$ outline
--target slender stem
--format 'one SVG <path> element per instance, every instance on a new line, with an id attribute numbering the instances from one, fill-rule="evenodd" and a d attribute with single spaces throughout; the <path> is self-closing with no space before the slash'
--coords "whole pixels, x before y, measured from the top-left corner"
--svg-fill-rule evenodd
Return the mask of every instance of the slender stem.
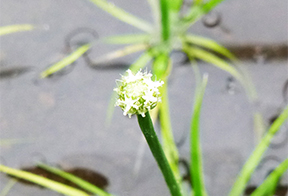
<path id="1" fill-rule="evenodd" d="M 170 190 L 171 195 L 174 196 L 182 196 L 181 190 L 177 181 L 168 162 L 160 143 L 156 134 L 154 130 L 153 124 L 150 117 L 149 112 L 147 112 L 143 118 L 141 115 L 137 115 L 139 125 L 144 135 L 152 153 L 160 169 L 161 170 L 167 185 Z"/>
<path id="2" fill-rule="evenodd" d="M 170 166 L 177 180 L 181 181 L 181 177 L 179 172 L 178 165 L 179 158 L 178 151 L 176 145 L 174 141 L 172 128 L 170 120 L 169 104 L 168 97 L 167 80 L 167 76 L 164 80 L 164 83 L 161 89 L 161 94 L 162 96 L 161 103 L 159 103 L 160 109 L 160 116 L 161 132 L 163 145 L 163 149 L 168 160 Z"/>
<path id="3" fill-rule="evenodd" d="M 170 35 L 170 29 L 169 12 L 169 4 L 168 0 L 160 0 L 161 17 L 162 33 L 162 39 L 163 41 L 167 41 L 169 39 Z"/>

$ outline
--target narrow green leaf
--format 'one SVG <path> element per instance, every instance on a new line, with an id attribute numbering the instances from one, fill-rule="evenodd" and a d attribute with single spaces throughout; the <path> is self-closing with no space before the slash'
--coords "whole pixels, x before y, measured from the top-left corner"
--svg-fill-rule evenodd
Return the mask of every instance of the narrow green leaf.
<path id="1" fill-rule="evenodd" d="M 70 196 L 89 196 L 89 195 L 82 191 L 72 187 L 62 184 L 58 182 L 53 181 L 41 176 L 36 175 L 25 171 L 19 170 L 4 166 L 5 165 L 0 165 L 0 172 L 3 172 L 13 176 L 16 177 L 24 179 L 34 183 L 45 187 L 55 191 L 62 194 Z"/>
<path id="2" fill-rule="evenodd" d="M 184 37 L 183 35 L 182 39 L 185 44 L 189 43 L 194 44 L 211 50 L 218 53 L 231 60 L 237 69 L 242 78 L 242 83 L 244 86 L 248 96 L 251 102 L 255 102 L 256 99 L 257 101 L 257 93 L 248 72 L 247 71 L 238 60 L 230 51 L 213 40 L 198 36 L 192 35 L 191 34 Z"/>
<path id="3" fill-rule="evenodd" d="M 213 9 L 224 0 L 210 0 L 210 1 L 204 4 L 201 9 L 202 9 L 203 13 L 205 14 L 209 12 Z"/>
<path id="4" fill-rule="evenodd" d="M 145 21 L 136 17 L 133 15 L 117 7 L 113 4 L 103 0 L 90 0 L 90 1 L 98 6 L 102 9 L 104 10 L 118 19 L 131 25 L 142 30 L 150 33 L 153 29 L 151 25 Z"/>
<path id="5" fill-rule="evenodd" d="M 160 7 L 159 0 L 147 0 L 151 8 L 151 12 L 153 13 L 153 17 L 156 28 L 158 28 L 160 25 Z"/>
<path id="6" fill-rule="evenodd" d="M 260 162 L 263 155 L 270 144 L 273 137 L 287 119 L 288 117 L 288 105 L 281 114 L 274 122 L 271 126 L 266 134 L 261 140 L 259 144 L 256 147 L 254 151 L 245 164 L 242 169 L 238 177 L 231 190 L 230 195 L 231 196 L 238 196 L 242 195 L 245 189 L 246 185 L 251 177 L 252 174 L 259 163 Z"/>
<path id="7" fill-rule="evenodd" d="M 200 116 L 202 105 L 202 103 L 208 79 L 208 76 L 204 75 L 202 83 L 196 89 L 196 93 L 192 118 L 191 121 L 190 143 L 191 141 L 190 148 L 191 158 L 190 167 L 190 171 L 192 179 L 192 185 L 195 195 L 200 196 L 207 196 L 207 193 L 205 188 L 203 172 L 202 159 L 201 145 L 200 138 Z"/>
<path id="8" fill-rule="evenodd" d="M 202 4 L 196 4 L 193 6 L 192 6 L 190 11 L 187 15 L 183 20 L 186 22 L 188 28 L 190 26 L 203 16 L 205 14 L 206 14 L 216 7 L 217 5 L 223 1 L 224 0 L 210 0 L 209 2 Z"/>
<path id="9" fill-rule="evenodd" d="M 131 44 L 140 43 L 144 43 L 149 41 L 150 37 L 148 34 L 129 34 L 127 35 L 123 35 L 111 36 L 106 38 L 105 37 L 103 41 L 110 44 Z"/>
<path id="10" fill-rule="evenodd" d="M 96 59 L 93 61 L 93 65 L 97 66 L 97 64 L 105 63 L 105 62 L 118 58 L 134 53 L 148 49 L 148 45 L 146 44 L 142 44 L 136 44 L 127 46 L 123 48 L 109 53 Z"/>
<path id="11" fill-rule="evenodd" d="M 6 185 L 2 190 L 0 193 L 0 196 L 6 196 L 13 187 L 18 181 L 17 179 L 10 179 Z"/>
<path id="12" fill-rule="evenodd" d="M 21 25 L 16 25 L 6 26 L 0 27 L 0 36 L 12 33 L 23 31 L 29 31 L 35 28 L 33 27 L 35 26 L 28 24 L 19 24 Z"/>
<path id="13" fill-rule="evenodd" d="M 55 64 L 50 67 L 46 70 L 41 73 L 41 77 L 44 78 L 60 70 L 76 61 L 79 58 L 86 52 L 90 49 L 91 45 L 89 44 L 87 44 L 80 47 L 75 51 L 71 54 Z"/>
<path id="14" fill-rule="evenodd" d="M 230 51 L 213 40 L 211 39 L 206 38 L 199 36 L 188 34 L 184 37 L 183 36 L 184 41 L 188 43 L 194 44 L 208 49 L 213 50 L 213 51 L 218 53 L 228 58 L 233 61 L 237 60 L 236 59 L 236 58 Z"/>
<path id="15" fill-rule="evenodd" d="M 270 196 L 274 195 L 275 190 L 278 184 L 280 177 L 284 175 L 285 171 L 286 173 L 288 169 L 288 159 L 287 159 L 284 161 L 276 168 L 275 169 L 265 180 L 251 195 L 252 196 Z"/>
<path id="16" fill-rule="evenodd" d="M 246 84 L 241 74 L 233 67 L 225 61 L 218 57 L 206 51 L 199 48 L 193 47 L 187 47 L 183 49 L 188 55 L 202 60 L 212 64 L 225 71 L 229 73 L 237 79 L 245 86 L 246 86 Z"/>
<path id="17" fill-rule="evenodd" d="M 65 179 L 66 179 L 74 183 L 85 190 L 98 195 L 99 196 L 112 196 L 112 195 L 104 191 L 98 187 L 82 179 L 64 171 L 54 167 L 52 167 L 42 163 L 38 163 L 37 166 L 50 172 L 60 176 Z"/>
<path id="18" fill-rule="evenodd" d="M 150 51 L 143 53 L 129 68 L 132 72 L 132 73 L 136 74 L 138 71 L 144 67 L 151 61 L 153 57 L 152 56 L 149 52 Z"/>

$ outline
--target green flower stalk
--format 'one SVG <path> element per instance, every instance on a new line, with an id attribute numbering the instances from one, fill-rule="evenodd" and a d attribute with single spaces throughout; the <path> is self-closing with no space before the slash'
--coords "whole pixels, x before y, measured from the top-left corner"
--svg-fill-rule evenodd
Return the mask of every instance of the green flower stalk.
<path id="1" fill-rule="evenodd" d="M 142 132 L 145 137 L 151 151 L 162 173 L 172 196 L 183 196 L 180 188 L 180 182 L 177 181 L 170 166 L 162 148 L 162 147 L 154 130 L 153 124 L 150 117 L 149 110 L 153 109 L 161 99 L 159 89 L 163 84 L 163 81 L 152 81 L 152 74 L 146 72 L 142 73 L 141 70 L 134 75 L 131 70 L 127 70 L 127 75 L 122 77 L 119 84 L 118 88 L 114 89 L 117 93 L 119 97 L 116 103 L 116 106 L 120 106 L 125 116 L 128 115 L 130 118 L 133 114 L 137 114 L 138 122 Z"/>

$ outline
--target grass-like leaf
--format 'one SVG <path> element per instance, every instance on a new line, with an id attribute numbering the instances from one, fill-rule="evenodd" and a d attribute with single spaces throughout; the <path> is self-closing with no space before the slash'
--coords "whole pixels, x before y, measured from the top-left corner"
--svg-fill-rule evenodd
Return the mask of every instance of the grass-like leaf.
<path id="1" fill-rule="evenodd" d="M 146 44 L 133 44 L 135 45 L 130 45 L 123 48 L 109 53 L 96 59 L 93 61 L 93 65 L 97 66 L 97 64 L 106 63 L 104 62 L 109 61 L 118 58 L 134 53 L 141 51 L 142 51 L 148 48 L 148 45 Z"/>
<path id="2" fill-rule="evenodd" d="M 275 190 L 278 184 L 280 178 L 288 169 L 288 159 L 287 159 L 284 161 L 276 168 L 275 169 L 265 180 L 251 195 L 252 196 L 270 196 L 274 195 Z"/>
<path id="3" fill-rule="evenodd" d="M 188 27 L 190 26 L 203 16 L 205 14 L 206 14 L 216 7 L 219 4 L 224 0 L 210 0 L 209 2 L 202 4 L 196 4 L 193 6 L 191 8 L 190 12 L 185 16 L 183 20 L 186 22 Z"/>
<path id="4" fill-rule="evenodd" d="M 194 192 L 195 196 L 207 196 L 207 193 L 205 189 L 204 179 L 203 174 L 202 157 L 200 137 L 200 116 L 202 104 L 203 99 L 208 79 L 208 75 L 204 75 L 202 83 L 196 88 L 196 93 L 194 105 L 193 113 L 191 121 L 190 140 L 191 144 L 190 145 L 191 160 L 190 165 L 190 170 L 192 181 L 192 185 Z"/>
<path id="5" fill-rule="evenodd" d="M 183 38 L 185 42 L 193 44 L 209 49 L 222 55 L 228 58 L 233 61 L 237 60 L 236 59 L 236 58 L 230 51 L 213 40 L 200 36 L 199 36 L 188 34 Z"/>
<path id="6" fill-rule="evenodd" d="M 41 163 L 40 162 L 37 166 L 50 172 L 60 176 L 63 178 L 68 180 L 74 183 L 78 186 L 86 190 L 99 196 L 113 196 L 92 184 L 84 180 L 69 173 L 61 170 L 57 168 L 49 166 L 45 164 Z"/>
<path id="7" fill-rule="evenodd" d="M 230 193 L 230 196 L 238 196 L 242 195 L 245 189 L 246 185 L 255 169 L 261 160 L 262 157 L 264 153 L 265 152 L 274 136 L 286 120 L 287 120 L 288 116 L 288 105 L 281 114 L 274 122 L 271 126 L 266 134 L 261 140 L 259 144 L 256 147 L 254 151 L 245 164 L 242 169 L 235 183 L 234 184 Z"/>
<path id="8" fill-rule="evenodd" d="M 29 24 L 18 24 L 20 25 L 16 25 L 4 26 L 0 27 L 0 36 L 13 33 L 23 31 L 29 31 L 34 29 L 34 26 Z"/>
<path id="9" fill-rule="evenodd" d="M 135 74 L 141 69 L 144 67 L 151 61 L 153 57 L 149 52 L 149 51 L 144 53 L 128 68 Z"/>
<path id="10" fill-rule="evenodd" d="M 111 36 L 106 38 L 105 37 L 103 41 L 110 44 L 129 44 L 144 43 L 149 41 L 150 40 L 150 36 L 147 34 L 128 34 L 126 35 L 121 35 Z"/>
<path id="11" fill-rule="evenodd" d="M 86 52 L 90 49 L 91 45 L 89 44 L 87 44 L 80 47 L 75 51 L 71 54 L 55 64 L 50 67 L 41 73 L 41 78 L 44 78 L 60 70 L 76 61 L 79 58 Z"/>
<path id="12" fill-rule="evenodd" d="M 156 28 L 158 28 L 160 25 L 160 4 L 158 0 L 147 0 L 150 6 L 151 10 L 152 14 L 153 12 L 153 17 Z"/>
<path id="13" fill-rule="evenodd" d="M 1 190 L 0 195 L 1 196 L 6 196 L 13 187 L 18 181 L 17 179 L 10 179 L 4 188 Z"/>
<path id="14" fill-rule="evenodd" d="M 224 60 L 223 60 L 215 55 L 208 52 L 199 48 L 195 47 L 186 47 L 185 49 L 184 47 L 184 52 L 188 54 L 188 55 L 196 58 L 207 62 L 212 64 L 221 69 L 229 73 L 237 79 L 245 86 L 246 86 L 246 84 L 241 74 L 232 66 Z"/>
<path id="15" fill-rule="evenodd" d="M 89 195 L 82 191 L 72 187 L 54 181 L 41 176 L 36 175 L 25 171 L 15 169 L 2 165 L 0 165 L 0 172 L 3 172 L 13 176 L 16 177 L 23 179 L 45 187 L 55 191 L 62 194 L 70 196 L 89 196 Z"/>
<path id="16" fill-rule="evenodd" d="M 102 9 L 109 13 L 118 19 L 131 25 L 142 30 L 150 33 L 153 29 L 151 25 L 145 21 L 136 17 L 133 15 L 117 7 L 113 4 L 103 0 L 90 0 L 90 1 L 98 6 Z"/>

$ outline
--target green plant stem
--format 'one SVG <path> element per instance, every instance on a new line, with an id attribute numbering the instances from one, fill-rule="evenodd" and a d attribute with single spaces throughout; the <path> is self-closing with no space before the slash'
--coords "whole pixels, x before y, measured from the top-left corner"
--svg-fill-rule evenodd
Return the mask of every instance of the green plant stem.
<path id="1" fill-rule="evenodd" d="M 154 61 L 153 64 L 153 72 L 156 79 L 161 79 L 164 83 L 164 84 L 160 89 L 162 100 L 162 102 L 158 104 L 159 108 L 160 118 L 161 131 L 161 133 L 163 144 L 163 148 L 166 156 L 168 160 L 170 166 L 177 180 L 181 179 L 178 167 L 178 151 L 176 145 L 174 141 L 173 134 L 169 112 L 168 90 L 167 86 L 167 82 L 168 76 L 171 70 L 171 61 L 169 58 L 169 54 L 165 53 L 161 53 L 163 54 L 158 55 Z"/>
<path id="2" fill-rule="evenodd" d="M 160 104 L 160 116 L 161 132 L 163 144 L 164 151 L 167 158 L 170 166 L 178 182 L 182 179 L 181 178 L 179 171 L 178 166 L 179 157 L 178 152 L 176 145 L 174 141 L 172 127 L 170 121 L 169 103 L 168 99 L 167 78 L 166 76 L 166 78 L 163 85 L 161 89 L 162 101 Z"/>
<path id="3" fill-rule="evenodd" d="M 139 125 L 143 134 L 144 135 L 152 153 L 164 177 L 164 178 L 172 196 L 182 196 L 181 190 L 177 181 L 168 162 L 160 143 L 156 134 L 154 130 L 153 124 L 151 120 L 149 112 L 147 112 L 143 118 L 141 115 L 137 115 Z"/>
<path id="4" fill-rule="evenodd" d="M 243 167 L 235 183 L 234 184 L 230 193 L 230 196 L 238 196 L 242 195 L 245 189 L 246 185 L 255 169 L 261 160 L 262 157 L 272 140 L 274 135 L 275 135 L 285 121 L 287 120 L 288 116 L 288 105 L 281 114 L 275 121 L 271 126 L 267 133 L 261 140 L 252 154 Z"/>
<path id="5" fill-rule="evenodd" d="M 170 0 L 169 5 L 170 3 L 170 7 L 171 9 L 170 10 L 176 13 L 178 13 L 181 8 L 183 1 L 184 0 Z"/>
<path id="6" fill-rule="evenodd" d="M 162 40 L 165 41 L 169 40 L 170 34 L 170 29 L 169 12 L 169 1 L 167 0 L 160 0 L 161 17 L 162 33 Z"/>

